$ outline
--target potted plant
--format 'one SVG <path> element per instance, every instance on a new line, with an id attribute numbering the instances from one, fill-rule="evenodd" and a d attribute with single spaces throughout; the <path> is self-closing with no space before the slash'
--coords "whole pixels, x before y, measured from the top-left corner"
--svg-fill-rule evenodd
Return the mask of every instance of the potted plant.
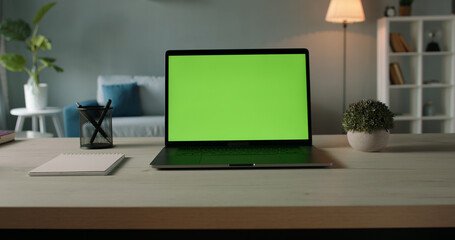
<path id="1" fill-rule="evenodd" d="M 378 151 L 382 149 L 387 145 L 390 133 L 390 129 L 393 128 L 393 119 L 394 115 L 385 104 L 379 101 L 370 99 L 366 99 L 350 105 L 344 114 L 342 124 L 347 133 L 347 136 L 349 143 L 354 149 L 362 151 Z"/>
<path id="2" fill-rule="evenodd" d="M 399 3 L 399 15 L 402 16 L 410 16 L 411 14 L 411 6 L 413 2 L 413 0 L 400 0 Z"/>
<path id="3" fill-rule="evenodd" d="M 26 43 L 26 47 L 31 53 L 31 59 L 32 61 L 29 67 L 27 67 L 27 61 L 25 57 L 21 55 L 13 53 L 6 53 L 0 56 L 0 62 L 6 69 L 17 72 L 26 71 L 29 77 L 27 82 L 24 86 L 25 100 L 27 109 L 32 110 L 42 109 L 47 106 L 47 84 L 39 83 L 39 75 L 42 70 L 48 67 L 53 69 L 57 72 L 63 72 L 62 68 L 55 65 L 54 64 L 57 59 L 49 57 L 38 57 L 38 52 L 41 50 L 46 51 L 52 48 L 50 40 L 44 36 L 38 33 L 40 22 L 43 17 L 57 2 L 52 2 L 40 8 L 33 19 L 34 29 L 32 30 L 28 23 L 20 19 L 16 20 L 7 19 L 0 24 L 0 34 L 8 41 L 18 41 Z"/>

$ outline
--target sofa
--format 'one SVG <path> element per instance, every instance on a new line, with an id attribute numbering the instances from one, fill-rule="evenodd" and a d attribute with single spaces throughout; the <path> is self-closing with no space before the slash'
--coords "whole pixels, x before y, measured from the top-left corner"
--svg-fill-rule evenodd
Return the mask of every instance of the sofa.
<path id="1" fill-rule="evenodd" d="M 112 99 L 112 129 L 114 137 L 141 137 L 164 136 L 165 122 L 164 124 L 165 82 L 163 76 L 138 76 L 116 75 L 100 75 L 97 80 L 97 98 L 78 102 L 83 106 L 104 106 L 107 99 Z M 63 113 L 65 132 L 66 137 L 79 137 L 79 114 L 76 104 L 64 106 Z"/>

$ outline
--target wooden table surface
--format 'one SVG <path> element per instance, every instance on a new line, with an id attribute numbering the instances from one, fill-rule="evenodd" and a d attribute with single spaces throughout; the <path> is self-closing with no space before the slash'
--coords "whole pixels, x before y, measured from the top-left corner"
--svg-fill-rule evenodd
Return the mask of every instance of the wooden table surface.
<path id="1" fill-rule="evenodd" d="M 13 142 L 0 145 L 0 228 L 7 229 L 214 229 L 296 229 L 395 228 L 408 228 L 455 227 L 455 134 L 391 134 L 389 145 L 383 151 L 371 153 L 356 151 L 349 147 L 345 135 L 315 135 L 313 141 L 315 145 L 334 157 L 339 167 L 326 169 L 201 170 L 155 170 L 148 165 L 163 146 L 164 138 L 114 138 L 115 148 L 99 150 L 84 150 L 79 148 L 79 138 L 17 139 Z M 62 153 L 75 153 L 80 152 L 121 152 L 126 154 L 126 158 L 110 176 L 61 176 L 29 177 L 26 172 Z"/>

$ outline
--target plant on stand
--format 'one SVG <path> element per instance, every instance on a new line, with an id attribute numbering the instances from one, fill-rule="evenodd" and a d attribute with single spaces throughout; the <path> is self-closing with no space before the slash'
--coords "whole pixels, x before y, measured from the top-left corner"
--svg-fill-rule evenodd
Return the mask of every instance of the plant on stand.
<path id="1" fill-rule="evenodd" d="M 379 101 L 370 99 L 366 99 L 350 105 L 344 114 L 342 125 L 347 132 L 347 136 L 349 143 L 354 149 L 362 151 L 379 151 L 387 145 L 390 133 L 390 129 L 393 128 L 393 119 L 394 115 L 385 104 Z"/>
<path id="2" fill-rule="evenodd" d="M 399 3 L 399 15 L 402 16 L 410 16 L 411 14 L 411 6 L 413 2 L 413 0 L 400 0 Z"/>
<path id="3" fill-rule="evenodd" d="M 64 72 L 61 67 L 54 65 L 56 59 L 49 57 L 38 57 L 38 52 L 41 50 L 46 51 L 52 48 L 50 40 L 44 36 L 38 33 L 39 26 L 42 18 L 57 2 L 52 2 L 40 8 L 33 19 L 34 26 L 33 31 L 28 23 L 20 19 L 16 20 L 7 19 L 0 24 L 0 33 L 8 41 L 17 41 L 24 42 L 27 48 L 31 53 L 32 62 L 30 67 L 26 66 L 27 62 L 26 58 L 20 54 L 10 53 L 6 53 L 0 56 L 0 62 L 6 69 L 17 72 L 26 71 L 29 77 L 27 82 L 24 86 L 24 90 L 27 109 L 32 110 L 42 109 L 47 106 L 47 84 L 39 83 L 39 75 L 42 70 L 48 67 L 53 69 L 57 72 Z"/>

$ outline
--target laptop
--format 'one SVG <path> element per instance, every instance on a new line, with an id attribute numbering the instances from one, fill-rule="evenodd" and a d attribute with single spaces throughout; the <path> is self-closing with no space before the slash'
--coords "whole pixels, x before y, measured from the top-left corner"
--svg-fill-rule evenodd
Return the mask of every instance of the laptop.
<path id="1" fill-rule="evenodd" d="M 322 151 L 312 145 L 311 120 L 309 54 L 308 49 L 235 49 L 213 50 L 170 50 L 165 53 L 165 146 L 149 165 L 157 169 L 234 168 L 263 168 L 328 167 L 332 165 L 331 159 Z"/>

